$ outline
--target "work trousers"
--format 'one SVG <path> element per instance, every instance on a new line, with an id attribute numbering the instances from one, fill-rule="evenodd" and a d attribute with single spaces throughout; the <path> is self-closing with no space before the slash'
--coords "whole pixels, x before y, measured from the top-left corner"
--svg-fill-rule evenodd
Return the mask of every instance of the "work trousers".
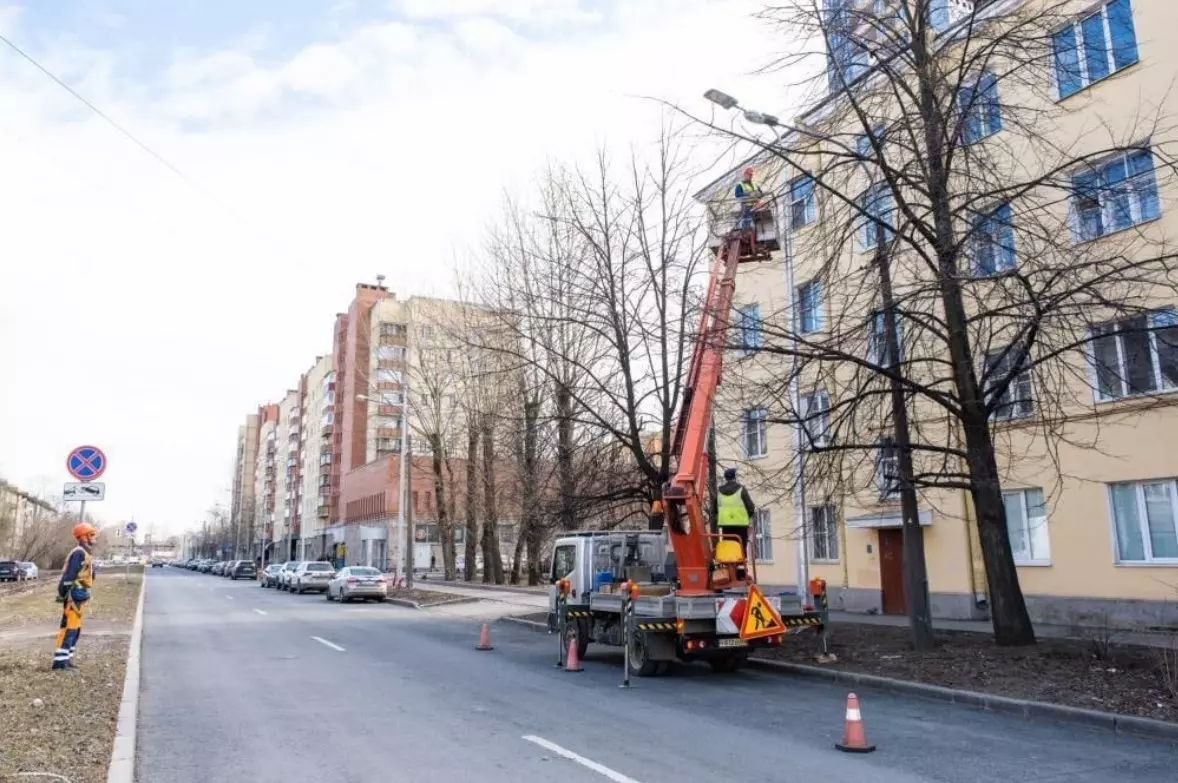
<path id="1" fill-rule="evenodd" d="M 71 666 L 72 660 L 83 623 L 86 602 L 77 603 L 71 598 L 67 596 L 64 605 L 62 617 L 57 635 L 52 668 L 57 669 L 63 669 Z"/>

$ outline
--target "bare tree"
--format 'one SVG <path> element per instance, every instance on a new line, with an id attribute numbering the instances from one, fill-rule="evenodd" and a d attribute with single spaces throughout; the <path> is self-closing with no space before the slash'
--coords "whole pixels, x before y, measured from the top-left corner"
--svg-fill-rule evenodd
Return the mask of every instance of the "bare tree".
<path id="1" fill-rule="evenodd" d="M 550 389 L 549 403 L 536 412 L 538 449 L 554 460 L 557 528 L 571 530 L 588 519 L 626 518 L 636 512 L 636 504 L 658 499 L 670 468 L 670 430 L 681 401 L 683 365 L 691 338 L 693 278 L 702 257 L 697 218 L 685 186 L 689 176 L 681 134 L 667 125 L 649 162 L 636 153 L 619 168 L 601 151 L 589 168 L 554 168 L 541 177 L 538 202 L 525 207 L 509 201 L 502 226 L 495 233 L 471 288 L 476 299 L 500 317 L 500 330 L 511 337 L 490 348 L 527 374 L 528 389 Z M 626 470 L 616 471 L 616 452 L 627 455 Z"/>
<path id="2" fill-rule="evenodd" d="M 1127 2 L 1114 2 L 1098 18 L 1104 43 L 1081 44 L 1073 4 L 1062 2 L 948 4 L 919 0 L 866 4 L 789 0 L 762 14 L 798 46 L 775 66 L 813 74 L 807 58 L 828 57 L 812 88 L 818 106 L 787 127 L 764 115 L 745 115 L 781 131 L 769 138 L 708 124 L 754 145 L 788 192 L 785 243 L 802 301 L 764 316 L 759 372 L 746 373 L 744 393 L 769 409 L 769 420 L 801 426 L 805 483 L 827 497 L 862 494 L 873 485 L 886 500 L 900 491 L 891 442 L 891 382 L 898 382 L 912 419 L 912 487 L 935 503 L 935 489 L 965 490 L 972 496 L 986 573 L 995 640 L 1004 645 L 1033 644 L 1036 639 L 1016 573 L 1002 494 L 1002 483 L 1023 459 L 1057 464 L 1060 444 L 1098 446 L 1099 425 L 1074 425 L 1125 413 L 1095 404 L 1089 373 L 1095 378 L 1095 401 L 1153 394 L 1178 387 L 1178 326 L 1170 308 L 1175 292 L 1173 255 L 1152 219 L 1160 215 L 1157 172 L 1171 165 L 1172 128 L 1163 115 L 1164 91 L 1077 118 L 1072 104 L 1058 100 L 1100 76 L 1080 59 L 1092 57 L 1107 74 L 1137 60 Z M 878 265 L 869 262 L 880 233 L 887 244 L 900 357 L 889 356 Z"/>

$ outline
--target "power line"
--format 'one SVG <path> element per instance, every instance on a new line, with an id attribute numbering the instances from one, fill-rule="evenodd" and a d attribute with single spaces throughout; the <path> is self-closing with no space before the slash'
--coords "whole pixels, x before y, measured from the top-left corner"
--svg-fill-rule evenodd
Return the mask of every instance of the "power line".
<path id="1" fill-rule="evenodd" d="M 176 175 L 194 187 L 199 187 L 179 169 L 99 108 L 18 46 L 4 35 L 0 33 L 0 40 L 6 45 L 98 116 L 117 131 Z"/>

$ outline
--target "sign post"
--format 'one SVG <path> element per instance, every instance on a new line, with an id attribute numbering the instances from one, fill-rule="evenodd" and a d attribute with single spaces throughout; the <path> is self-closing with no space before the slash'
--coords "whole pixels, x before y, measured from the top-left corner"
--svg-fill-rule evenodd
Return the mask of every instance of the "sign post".
<path id="1" fill-rule="evenodd" d="M 79 521 L 85 522 L 85 509 L 87 500 L 103 500 L 105 493 L 105 484 L 89 485 L 103 475 L 107 463 L 105 455 L 98 447 L 86 445 L 74 448 L 67 457 L 67 471 L 80 485 L 67 484 L 63 492 L 63 500 L 80 500 L 79 511 Z M 76 493 L 71 491 L 71 486 L 80 486 Z M 97 494 L 93 491 L 97 487 Z"/>
<path id="2" fill-rule="evenodd" d="M 125 528 L 128 538 L 128 551 L 125 562 L 125 578 L 129 579 L 129 569 L 131 556 L 134 554 L 134 536 L 138 528 L 136 523 L 133 520 L 125 524 Z"/>

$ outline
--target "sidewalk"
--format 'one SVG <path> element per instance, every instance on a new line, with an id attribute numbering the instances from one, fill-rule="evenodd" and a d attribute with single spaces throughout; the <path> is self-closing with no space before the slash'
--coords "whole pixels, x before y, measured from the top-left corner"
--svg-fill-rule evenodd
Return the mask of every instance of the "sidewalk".
<path id="1" fill-rule="evenodd" d="M 1091 640 L 1095 643 L 1107 642 L 1115 646 L 1165 647 L 1176 644 L 1174 635 L 1161 632 L 1141 632 L 1093 627 L 1077 627 L 1039 623 L 1035 625 L 1036 635 L 1042 638 L 1081 640 Z M 504 601 L 523 606 L 533 606 L 543 609 L 547 608 L 548 585 L 534 586 L 484 584 L 480 582 L 443 581 L 440 570 L 433 573 L 438 576 L 423 580 L 419 577 L 421 588 L 428 589 L 449 588 L 459 594 L 482 598 L 488 593 L 513 594 L 523 596 L 544 596 L 543 601 Z M 901 615 L 867 614 L 831 611 L 829 615 L 832 625 L 845 624 L 903 627 L 908 626 L 908 617 Z M 992 635 L 993 629 L 989 620 L 967 620 L 933 619 L 934 628 L 941 631 L 962 632 Z"/>

